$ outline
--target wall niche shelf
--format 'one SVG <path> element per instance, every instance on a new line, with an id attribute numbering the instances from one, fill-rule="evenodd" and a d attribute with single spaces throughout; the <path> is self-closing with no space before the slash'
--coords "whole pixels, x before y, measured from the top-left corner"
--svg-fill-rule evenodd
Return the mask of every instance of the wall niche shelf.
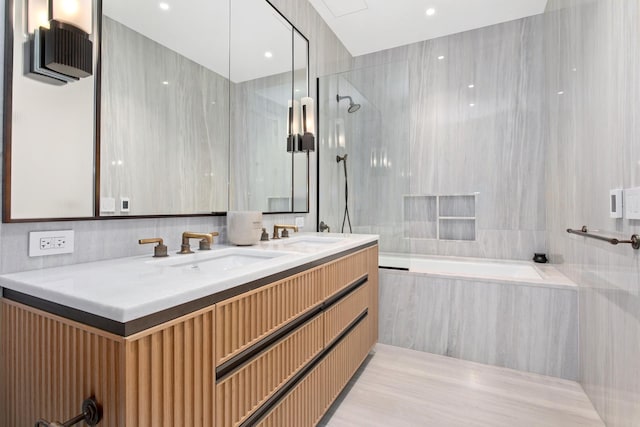
<path id="1" fill-rule="evenodd" d="M 404 238 L 418 240 L 469 241 L 475 241 L 477 233 L 476 212 L 476 202 L 477 194 L 465 194 L 461 195 L 403 195 Z"/>

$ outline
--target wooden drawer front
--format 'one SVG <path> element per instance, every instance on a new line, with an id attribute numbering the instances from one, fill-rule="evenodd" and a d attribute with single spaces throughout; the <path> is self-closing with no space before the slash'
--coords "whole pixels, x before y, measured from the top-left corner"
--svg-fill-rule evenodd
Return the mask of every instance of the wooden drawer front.
<path id="1" fill-rule="evenodd" d="M 369 283 L 365 283 L 346 297 L 328 309 L 324 314 L 325 336 L 325 346 L 329 344 L 335 339 L 367 308 L 370 301 Z"/>
<path id="2" fill-rule="evenodd" d="M 323 315 L 319 315 L 312 320 L 264 352 L 235 372 L 217 385 L 217 426 L 236 426 L 242 422 L 280 387 L 316 356 L 323 348 Z"/>
<path id="3" fill-rule="evenodd" d="M 216 305 L 216 367 L 229 359 L 322 302 L 322 292 L 321 267 L 319 267 L 277 282 L 222 302 Z"/>
<path id="4" fill-rule="evenodd" d="M 290 392 L 256 425 L 260 427 L 297 427 L 314 426 L 320 421 L 328 407 L 324 391 L 326 378 L 328 374 L 327 369 L 327 363 L 326 359 L 320 363 Z"/>
<path id="5" fill-rule="evenodd" d="M 371 317 L 367 316 L 344 338 L 326 358 L 328 374 L 323 392 L 326 395 L 321 399 L 327 402 L 327 408 L 331 405 L 351 379 L 367 356 L 372 347 L 370 340 Z"/>
<path id="6" fill-rule="evenodd" d="M 213 364 L 214 353 L 213 348 L 214 312 L 212 307 L 202 311 L 154 329 L 129 338 L 126 344 L 126 412 L 127 426 L 145 427 L 178 426 L 208 427 L 214 424 L 215 386 L 215 374 Z"/>
<path id="7" fill-rule="evenodd" d="M 368 250 L 363 250 L 347 256 L 325 265 L 324 270 L 324 296 L 327 298 L 338 292 L 345 287 L 363 277 L 368 273 L 368 265 L 369 259 L 368 254 Z"/>
<path id="8" fill-rule="evenodd" d="M 85 329 L 80 325 L 19 304 L 3 300 L 0 309 L 2 314 L 0 335 L 2 352 L 0 374 L 0 426 L 33 426 L 38 419 L 43 418 L 49 421 L 64 421 L 78 414 L 83 400 L 93 395 L 103 407 L 104 413 L 100 426 L 125 426 L 124 415 L 118 408 L 123 400 L 121 355 L 124 344 L 120 338 L 92 329 Z"/>
<path id="9" fill-rule="evenodd" d="M 263 427 L 278 427 L 291 426 L 300 427 L 313 426 L 317 424 L 360 366 L 370 350 L 368 343 L 370 333 L 369 328 L 368 315 L 295 387 L 256 425 Z"/>

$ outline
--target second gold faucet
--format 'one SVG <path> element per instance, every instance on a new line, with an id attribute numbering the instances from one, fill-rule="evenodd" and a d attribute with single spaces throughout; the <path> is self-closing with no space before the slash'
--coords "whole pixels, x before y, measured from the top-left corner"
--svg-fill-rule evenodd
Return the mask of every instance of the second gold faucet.
<path id="1" fill-rule="evenodd" d="M 274 225 L 272 240 L 283 238 L 285 238 L 289 237 L 288 233 L 288 229 L 290 229 L 294 231 L 294 232 L 298 232 L 298 227 L 294 225 Z M 282 235 L 280 236 L 279 230 L 282 230 Z"/>
<path id="2" fill-rule="evenodd" d="M 210 250 L 212 245 L 214 241 L 214 236 L 219 236 L 219 232 L 205 233 L 184 232 L 182 235 L 182 240 L 181 249 L 177 254 L 189 254 L 193 253 L 190 247 L 190 239 L 201 239 L 199 243 L 199 250 Z"/>

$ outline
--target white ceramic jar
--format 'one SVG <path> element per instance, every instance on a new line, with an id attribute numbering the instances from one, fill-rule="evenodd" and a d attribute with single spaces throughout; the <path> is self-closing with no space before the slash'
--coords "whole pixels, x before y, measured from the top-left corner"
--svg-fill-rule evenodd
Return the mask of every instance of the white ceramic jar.
<path id="1" fill-rule="evenodd" d="M 243 246 L 248 246 L 257 244 L 260 240 L 262 232 L 262 212 L 258 211 L 231 211 L 227 213 L 227 233 L 229 241 L 234 245 Z"/>

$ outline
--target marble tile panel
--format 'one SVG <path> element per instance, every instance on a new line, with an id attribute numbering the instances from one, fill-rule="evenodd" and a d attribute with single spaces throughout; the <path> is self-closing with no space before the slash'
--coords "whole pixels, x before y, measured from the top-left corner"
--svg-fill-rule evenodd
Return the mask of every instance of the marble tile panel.
<path id="1" fill-rule="evenodd" d="M 519 285 L 475 282 L 471 280 L 439 279 L 420 274 L 380 269 L 380 342 L 387 344 L 489 364 L 573 380 L 577 380 L 579 373 L 578 342 L 578 303 L 576 291 Z"/>
<path id="2" fill-rule="evenodd" d="M 380 335 L 379 342 L 405 348 L 415 349 L 436 354 L 446 354 L 447 350 L 450 312 L 448 302 L 451 290 L 451 284 L 445 280 L 435 280 L 424 281 L 422 276 L 405 272 L 396 272 L 392 270 L 380 269 L 380 325 L 379 329 Z"/>
<path id="3" fill-rule="evenodd" d="M 627 246 L 617 247 L 601 242 L 567 234 L 564 229 L 585 225 L 606 235 L 625 239 L 640 230 L 639 221 L 610 219 L 608 213 L 609 189 L 638 186 L 638 134 L 640 111 L 637 101 L 640 90 L 640 60 L 637 54 L 640 44 L 640 5 L 634 0 L 608 1 L 552 0 L 547 7 L 545 38 L 546 73 L 549 117 L 547 163 L 547 240 L 552 261 L 579 285 L 581 383 L 608 427 L 636 427 L 640 419 L 640 362 L 637 356 L 640 352 L 640 259 L 638 254 Z"/>

